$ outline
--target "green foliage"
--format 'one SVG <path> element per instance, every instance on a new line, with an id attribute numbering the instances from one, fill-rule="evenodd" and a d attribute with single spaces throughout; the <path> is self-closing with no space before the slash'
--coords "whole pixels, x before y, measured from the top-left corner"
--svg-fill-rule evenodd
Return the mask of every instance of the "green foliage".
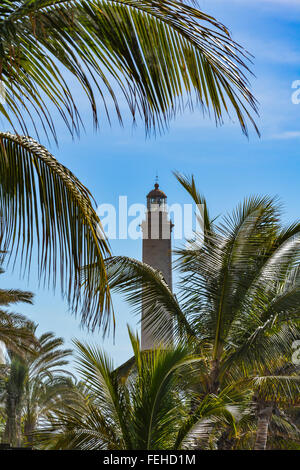
<path id="1" fill-rule="evenodd" d="M 22 302 L 32 304 L 33 294 L 30 292 L 22 291 L 18 289 L 0 289 L 0 341 L 9 349 L 22 356 L 27 351 L 33 351 L 37 344 L 34 334 L 35 327 L 34 324 L 22 315 L 5 310 L 1 307 L 8 307 L 12 304 Z M 0 349 L 0 365 L 5 361 Z M 1 265 L 3 262 L 4 253 L 2 253 L 2 257 L 0 260 Z M 0 264 L 0 275 L 4 272 Z"/>
<path id="2" fill-rule="evenodd" d="M 33 442 L 33 433 L 40 423 L 50 419 L 55 411 L 70 402 L 74 403 L 76 397 L 75 386 L 71 376 L 65 370 L 71 350 L 61 348 L 64 342 L 62 338 L 56 338 L 53 333 L 45 333 L 39 339 L 39 349 L 33 354 L 28 354 L 20 358 L 11 352 L 9 361 L 6 366 L 2 366 L 2 373 L 0 377 L 1 399 L 5 405 L 2 412 L 5 423 L 5 428 L 2 441 L 15 445 L 32 446 Z"/>
<path id="3" fill-rule="evenodd" d="M 5 382 L 4 388 L 5 392 L 4 394 L 6 422 L 3 437 L 3 443 L 9 443 L 13 446 L 20 446 L 21 440 L 21 413 L 22 401 L 24 393 L 27 370 L 25 365 L 18 356 L 14 355 L 11 361 L 9 375 Z"/>
<path id="4" fill-rule="evenodd" d="M 45 449 L 128 449 L 172 449 L 184 446 L 191 430 L 197 425 L 200 430 L 202 422 L 205 429 L 208 423 L 234 421 L 233 408 L 234 398 L 225 397 L 207 396 L 206 401 L 199 406 L 193 415 L 190 414 L 191 394 L 187 393 L 188 376 L 192 373 L 191 364 L 198 362 L 200 358 L 191 354 L 187 348 L 180 346 L 173 349 L 158 349 L 151 351 L 141 351 L 139 339 L 129 331 L 134 357 L 131 363 L 131 369 L 124 375 L 124 367 L 115 370 L 112 362 L 104 352 L 97 348 L 75 341 L 79 353 L 77 364 L 84 385 L 81 389 L 81 403 L 71 404 L 58 412 L 53 418 L 49 426 L 45 426 L 36 433 L 36 442 Z"/>
<path id="5" fill-rule="evenodd" d="M 102 327 L 104 333 L 115 320 L 112 307 L 104 260 L 110 253 L 89 191 L 67 168 L 62 165 L 42 146 L 32 138 L 18 135 L 19 129 L 27 135 L 29 121 L 37 134 L 40 126 L 56 139 L 55 116 L 59 113 L 72 134 L 78 132 L 82 123 L 69 82 L 70 78 L 76 79 L 91 105 L 94 123 L 98 125 L 99 112 L 97 94 L 103 104 L 104 112 L 110 120 L 110 99 L 121 123 L 123 111 L 120 101 L 125 98 L 134 121 L 139 116 L 143 119 L 147 131 L 165 128 L 179 110 L 199 104 L 205 112 L 213 114 L 217 125 L 222 123 L 224 113 L 234 112 L 244 133 L 248 134 L 247 123 L 249 119 L 257 130 L 251 112 L 257 112 L 256 103 L 248 87 L 248 54 L 234 42 L 225 26 L 200 10 L 175 0 L 154 1 L 146 0 L 93 0 L 22 0 L 12 2 L 8 0 L 0 4 L 1 43 L 0 48 L 0 76 L 5 92 L 5 103 L 0 105 L 0 111 L 17 135 L 6 132 L 0 133 L 0 186 L 1 240 L 3 248 L 15 256 L 21 252 L 22 273 L 30 270 L 33 244 L 38 248 L 38 276 L 46 283 L 55 285 L 59 273 L 62 293 L 75 313 L 80 311 L 82 323 L 92 329 Z M 86 265 L 84 286 L 81 282 L 80 271 Z M 97 267 L 97 279 L 93 276 L 92 263 Z"/>
<path id="6" fill-rule="evenodd" d="M 81 311 L 82 322 L 93 329 L 101 325 L 105 331 L 112 313 L 109 290 L 103 258 L 110 253 L 108 245 L 103 235 L 100 220 L 96 213 L 90 192 L 70 171 L 56 160 L 46 149 L 31 138 L 15 136 L 9 133 L 0 133 L 0 211 L 2 219 L 1 228 L 2 249 L 10 252 L 9 258 L 14 262 L 17 255 L 20 259 L 23 273 L 30 268 L 33 259 L 32 252 L 33 244 L 38 248 L 36 263 L 39 278 L 49 285 L 51 281 L 55 287 L 58 275 L 60 276 L 61 290 L 75 312 Z M 80 280 L 81 268 L 94 262 L 101 273 L 102 285 L 94 285 L 91 270 L 87 270 L 87 283 L 82 287 Z"/>
<path id="7" fill-rule="evenodd" d="M 167 335 L 169 326 L 163 319 L 166 311 L 172 316 L 175 343 L 184 343 L 203 356 L 202 362 L 197 365 L 198 379 L 192 387 L 201 399 L 212 393 L 219 396 L 228 386 L 233 386 L 238 390 L 248 390 L 259 414 L 270 408 L 274 411 L 277 406 L 299 405 L 300 380 L 298 367 L 292 363 L 293 342 L 299 338 L 300 258 L 300 224 L 296 222 L 288 227 L 283 227 L 280 221 L 280 205 L 276 199 L 256 196 L 247 199 L 218 223 L 210 217 L 206 200 L 197 190 L 194 179 L 177 174 L 177 179 L 191 195 L 196 203 L 204 205 L 204 238 L 197 235 L 188 247 L 177 251 L 177 266 L 181 275 L 178 294 L 174 295 L 160 273 L 149 266 L 135 260 L 123 257 L 113 257 L 106 262 L 112 289 L 123 291 L 135 310 L 139 310 L 143 299 L 143 311 L 149 325 L 159 341 L 160 335 Z"/>
<path id="8" fill-rule="evenodd" d="M 125 99 L 134 122 L 139 115 L 143 120 L 147 131 L 154 129 L 164 129 L 172 117 L 187 105 L 191 108 L 198 104 L 204 111 L 213 115 L 217 124 L 223 123 L 223 113 L 234 113 L 244 133 L 247 134 L 247 120 L 256 126 L 250 112 L 257 113 L 256 102 L 249 89 L 248 82 L 250 56 L 241 46 L 234 42 L 225 26 L 204 12 L 176 0 L 153 1 L 127 0 L 21 0 L 1 2 L 0 9 L 1 45 L 0 53 L 1 65 L 1 78 L 6 90 L 6 106 L 0 105 L 0 111 L 13 126 L 15 120 L 23 133 L 27 134 L 27 122 L 31 121 L 38 135 L 38 123 L 56 138 L 55 125 L 50 103 L 55 106 L 71 133 L 79 132 L 81 121 L 74 94 L 71 90 L 71 76 L 76 79 L 90 104 L 95 125 L 98 125 L 99 111 L 98 96 L 101 101 L 100 114 L 106 114 L 109 120 L 111 102 L 121 123 L 124 111 L 120 100 Z"/>

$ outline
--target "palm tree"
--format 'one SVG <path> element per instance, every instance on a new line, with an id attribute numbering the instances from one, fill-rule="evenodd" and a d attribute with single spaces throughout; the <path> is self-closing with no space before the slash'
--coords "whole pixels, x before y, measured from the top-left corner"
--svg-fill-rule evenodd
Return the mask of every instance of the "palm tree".
<path id="1" fill-rule="evenodd" d="M 300 450 L 300 431 L 299 422 L 297 422 L 297 412 L 299 415 L 299 406 L 291 406 L 286 409 L 282 410 L 276 409 L 273 415 L 273 419 L 270 424 L 268 439 L 268 449 L 296 450 Z"/>
<path id="2" fill-rule="evenodd" d="M 12 352 L 10 362 L 6 367 L 6 373 L 2 373 L 2 383 L 4 383 L 2 400 L 5 404 L 6 425 L 3 440 L 19 447 L 21 443 L 32 446 L 33 433 L 41 421 L 49 419 L 53 410 L 58 409 L 71 400 L 75 401 L 75 387 L 70 374 L 65 371 L 65 367 L 68 363 L 68 357 L 72 351 L 68 349 L 63 349 L 64 340 L 49 332 L 39 336 L 39 347 L 37 352 L 21 358 Z"/>
<path id="3" fill-rule="evenodd" d="M 26 367 L 19 357 L 14 354 L 12 354 L 9 370 L 9 375 L 6 380 L 4 378 L 4 392 L 1 397 L 5 404 L 5 427 L 2 439 L 3 443 L 9 443 L 10 445 L 20 447 L 21 445 L 21 411 L 24 392 L 24 388 L 26 377 Z"/>
<path id="4" fill-rule="evenodd" d="M 76 383 L 72 377 L 64 373 L 64 375 L 55 375 L 51 377 L 46 377 L 42 380 L 38 377 L 29 377 L 25 384 L 25 392 L 23 402 L 22 414 L 23 430 L 23 444 L 27 447 L 33 447 L 34 443 L 34 434 L 39 427 L 52 420 L 58 411 L 64 408 L 69 404 L 75 406 L 79 396 Z"/>
<path id="5" fill-rule="evenodd" d="M 228 385 L 244 383 L 251 390 L 256 391 L 255 383 L 273 380 L 280 388 L 284 383 L 287 390 L 293 382 L 295 393 L 299 390 L 299 377 L 272 376 L 271 371 L 282 366 L 282 360 L 292 356 L 292 344 L 299 336 L 300 271 L 299 266 L 300 224 L 296 223 L 284 228 L 280 222 L 280 207 L 276 200 L 266 197 L 254 197 L 247 199 L 217 225 L 210 216 L 206 200 L 197 191 L 194 180 L 178 175 L 178 179 L 193 197 L 195 204 L 203 204 L 204 234 L 188 247 L 178 251 L 178 266 L 181 272 L 178 296 L 173 294 L 160 273 L 139 261 L 118 256 L 107 261 L 111 287 L 126 293 L 127 298 L 135 307 L 139 307 L 143 296 L 143 308 L 155 335 L 166 334 L 167 323 L 162 322 L 166 311 L 173 317 L 174 341 L 191 341 L 196 352 L 207 358 L 199 366 L 198 394 L 202 398 L 211 393 L 218 395 Z M 265 406 L 260 423 L 266 431 L 270 412 Z"/>
<path id="6" fill-rule="evenodd" d="M 27 371 L 27 378 L 25 386 L 25 390 L 22 413 L 24 425 L 24 440 L 25 444 L 31 446 L 33 443 L 33 435 L 37 427 L 44 421 L 50 419 L 54 410 L 58 410 L 69 402 L 75 403 L 77 392 L 71 373 L 64 368 L 69 363 L 68 358 L 72 351 L 69 349 L 62 349 L 65 340 L 55 337 L 53 333 L 46 333 L 39 338 L 40 348 L 38 355 L 30 358 L 26 361 Z"/>
<path id="7" fill-rule="evenodd" d="M 275 414 L 276 419 L 273 422 L 273 427 L 280 427 L 277 425 L 288 424 L 292 429 L 286 434 L 290 441 L 299 440 L 300 434 L 300 429 L 289 420 L 284 411 L 292 406 L 300 406 L 300 385 L 299 366 L 287 362 L 281 357 L 282 363 L 280 368 L 277 367 L 273 368 L 269 367 L 267 373 L 263 376 L 257 377 L 254 382 L 255 398 L 257 405 L 257 414 L 258 418 L 256 438 L 254 450 L 266 450 L 270 426 L 272 426 L 272 419 Z M 281 429 L 281 436 L 285 437 L 283 433 Z"/>
<path id="8" fill-rule="evenodd" d="M 49 425 L 42 428 L 36 433 L 36 443 L 47 449 L 109 449 L 143 450 L 158 449 L 177 449 L 190 444 L 191 434 L 197 425 L 199 434 L 202 423 L 204 428 L 212 422 L 234 422 L 233 412 L 236 399 L 228 389 L 225 394 L 218 397 L 209 394 L 197 407 L 192 416 L 189 412 L 191 395 L 184 394 L 184 384 L 187 380 L 187 375 L 191 372 L 190 364 L 199 361 L 199 357 L 190 354 L 187 348 L 180 346 L 169 350 L 141 351 L 139 339 L 129 331 L 134 354 L 134 358 L 117 370 L 113 368 L 113 363 L 104 352 L 94 347 L 75 342 L 79 351 L 78 368 L 85 387 L 81 386 L 81 403 L 77 402 L 76 407 L 71 403 L 56 413 Z"/>
<path id="9" fill-rule="evenodd" d="M 41 335 L 38 339 L 40 346 L 38 353 L 34 356 L 29 356 L 25 362 L 27 373 L 24 395 L 22 412 L 24 424 L 24 440 L 27 444 L 32 445 L 33 439 L 33 433 L 41 420 L 46 419 L 50 416 L 53 409 L 59 408 L 66 400 L 70 399 L 74 388 L 71 376 L 66 372 L 65 367 L 69 363 L 68 359 L 72 352 L 70 349 L 62 349 L 64 342 L 62 338 L 56 337 L 53 333 L 49 332 Z"/>
<path id="10" fill-rule="evenodd" d="M 225 113 L 232 109 L 238 120 L 244 133 L 248 133 L 247 124 L 249 120 L 256 127 L 250 111 L 257 112 L 256 103 L 248 87 L 248 55 L 231 37 L 226 27 L 204 12 L 176 0 L 153 1 L 147 0 L 74 0 L 20 0 L 13 2 L 2 2 L 0 9 L 0 23 L 1 27 L 0 76 L 6 104 L 0 103 L 0 111 L 15 133 L 21 132 L 27 136 L 15 135 L 9 132 L 0 132 L 0 189 L 1 239 L 4 249 L 10 251 L 13 259 L 21 250 L 24 267 L 30 269 L 33 241 L 38 248 L 39 277 L 44 276 L 45 282 L 56 281 L 57 275 L 61 275 L 61 287 L 74 312 L 81 311 L 82 322 L 93 328 L 101 325 L 105 331 L 113 314 L 108 283 L 103 258 L 109 255 L 109 248 L 103 236 L 100 223 L 88 190 L 69 170 L 62 165 L 41 145 L 28 136 L 30 126 L 38 136 L 38 126 L 57 140 L 54 122 L 57 114 L 51 111 L 51 105 L 58 112 L 72 134 L 78 133 L 82 123 L 68 77 L 75 79 L 91 105 L 94 124 L 98 126 L 99 112 L 110 118 L 110 101 L 121 123 L 123 111 L 120 102 L 124 97 L 134 121 L 140 116 L 148 131 L 164 129 L 175 114 L 188 104 L 191 108 L 198 103 L 207 113 L 212 113 L 217 124 L 221 124 Z M 102 282 L 96 286 L 92 271 L 87 270 L 87 283 L 82 287 L 80 280 L 80 268 L 96 263 Z M 103 104 L 99 111 L 97 95 Z"/>
<path id="11" fill-rule="evenodd" d="M 22 315 L 6 311 L 0 308 L 0 346 L 4 345 L 7 351 L 14 352 L 14 357 L 11 362 L 9 379 L 1 385 L 0 395 L 4 395 L 9 398 L 5 400 L 6 404 L 6 414 L 8 418 L 5 424 L 3 433 L 4 437 L 4 441 L 10 442 L 16 445 L 20 444 L 20 408 L 22 399 L 25 374 L 24 368 L 17 355 L 33 354 L 37 346 L 37 341 L 34 335 L 34 324 Z M 15 289 L 0 289 L 0 307 L 6 307 L 21 302 L 32 304 L 33 293 Z M 0 380 L 3 379 L 3 372 L 5 376 L 5 359 L 1 349 L 1 371 Z M 5 271 L 0 267 L 0 275 Z M 4 253 L 2 254 L 1 264 L 3 261 Z"/>
<path id="12" fill-rule="evenodd" d="M 22 356 L 27 351 L 33 351 L 33 350 L 37 344 L 34 334 L 34 324 L 24 316 L 19 314 L 13 313 L 3 309 L 2 307 L 6 307 L 20 302 L 32 304 L 33 295 L 31 292 L 23 291 L 16 289 L 0 289 L 0 346 L 1 342 L 9 349 Z M 4 270 L 0 267 L 0 274 L 4 274 Z M 4 361 L 1 360 L 0 363 Z"/>

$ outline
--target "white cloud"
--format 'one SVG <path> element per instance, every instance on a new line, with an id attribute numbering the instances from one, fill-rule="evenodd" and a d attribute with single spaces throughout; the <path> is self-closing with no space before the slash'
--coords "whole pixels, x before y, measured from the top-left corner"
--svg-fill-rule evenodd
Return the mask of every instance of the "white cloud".
<path id="1" fill-rule="evenodd" d="M 282 140 L 299 139 L 300 137 L 300 131 L 286 131 L 276 134 L 271 135 L 271 139 L 278 140 Z"/>

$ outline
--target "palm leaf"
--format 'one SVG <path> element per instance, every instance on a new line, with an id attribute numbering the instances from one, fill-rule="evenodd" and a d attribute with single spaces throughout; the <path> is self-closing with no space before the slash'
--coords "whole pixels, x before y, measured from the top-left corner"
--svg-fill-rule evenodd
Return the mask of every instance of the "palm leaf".
<path id="1" fill-rule="evenodd" d="M 128 417 L 126 408 L 127 402 L 122 383 L 119 382 L 117 375 L 114 371 L 112 362 L 105 353 L 94 347 L 84 344 L 76 340 L 74 342 L 79 352 L 79 356 L 77 360 L 77 370 L 81 373 L 83 378 L 93 394 L 97 397 L 97 403 L 101 410 L 101 414 L 105 416 L 108 421 L 113 420 L 121 431 L 125 445 L 130 449 L 131 445 L 130 433 L 128 426 Z"/>
<path id="2" fill-rule="evenodd" d="M 151 327 L 154 335 L 166 335 L 166 338 L 170 333 L 170 325 L 163 320 L 166 311 L 173 319 L 175 322 L 173 326 L 180 335 L 180 331 L 184 331 L 186 336 L 195 338 L 195 335 L 188 322 L 176 298 L 169 287 L 166 283 L 161 273 L 150 266 L 137 260 L 126 257 L 112 257 L 107 260 L 107 269 L 110 288 L 117 292 L 121 292 L 126 295 L 127 300 L 133 305 L 136 312 L 140 312 L 142 303 L 145 317 L 145 327 Z M 95 276 L 97 270 L 95 269 Z"/>
<path id="3" fill-rule="evenodd" d="M 18 289 L 11 289 L 7 290 L 3 289 L 0 289 L 0 305 L 5 306 L 6 306 L 12 303 L 24 302 L 27 303 L 32 304 L 33 293 L 29 292 L 22 291 Z"/>
<path id="4" fill-rule="evenodd" d="M 192 198 L 195 204 L 202 207 L 203 211 L 202 217 L 200 221 L 201 227 L 203 223 L 204 236 L 207 235 L 213 231 L 213 221 L 210 217 L 207 202 L 204 196 L 199 193 L 196 187 L 195 180 L 193 174 L 190 178 L 187 176 L 183 175 L 178 172 L 173 172 L 177 180 L 188 193 Z"/>
<path id="5" fill-rule="evenodd" d="M 32 249 L 35 241 L 38 251 L 37 260 L 38 276 L 55 287 L 57 276 L 60 275 L 61 289 L 75 312 L 81 307 L 81 321 L 93 329 L 97 326 L 103 326 L 105 332 L 109 322 L 111 310 L 109 290 L 103 257 L 110 251 L 102 233 L 100 221 L 94 209 L 89 191 L 69 170 L 58 162 L 45 148 L 29 137 L 21 137 L 6 133 L 0 133 L 0 211 L 2 219 L 1 230 L 2 249 L 10 251 L 9 259 L 14 261 L 19 253 L 23 272 L 29 272 L 32 260 Z M 100 276 L 97 282 L 97 291 L 91 277 L 91 269 L 86 269 L 87 284 L 81 287 L 80 274 L 82 266 L 96 263 Z"/>
<path id="6" fill-rule="evenodd" d="M 26 352 L 32 354 L 34 353 L 38 345 L 38 342 L 34 335 L 35 325 L 22 315 L 2 310 L 0 310 L 0 341 L 4 343 L 7 349 L 12 351 L 22 357 Z"/>
<path id="7" fill-rule="evenodd" d="M 256 102 L 248 87 L 249 54 L 232 39 L 226 27 L 212 17 L 197 9 L 175 0 L 154 1 L 148 0 L 92 0 L 25 0 L 2 3 L 0 10 L 0 24 L 2 33 L 1 60 L 1 78 L 6 90 L 6 104 L 0 106 L 0 111 L 11 124 L 17 123 L 23 133 L 27 133 L 27 123 L 30 119 L 37 132 L 37 124 L 39 120 L 46 131 L 56 136 L 53 115 L 47 103 L 51 101 L 72 133 L 78 132 L 81 124 L 78 108 L 66 72 L 75 77 L 90 103 L 94 122 L 97 127 L 99 117 L 98 94 L 104 106 L 100 109 L 110 118 L 109 104 L 113 103 L 118 119 L 122 122 L 123 110 L 120 104 L 119 93 L 123 95 L 134 120 L 139 116 L 143 119 L 147 131 L 154 129 L 163 130 L 175 114 L 187 105 L 192 109 L 198 103 L 206 113 L 212 113 L 217 124 L 222 124 L 224 113 L 235 115 L 244 133 L 248 135 L 247 120 L 258 130 L 250 112 L 257 113 Z"/>
<path id="8" fill-rule="evenodd" d="M 241 407 L 240 395 L 238 398 L 232 396 L 232 390 L 228 389 L 223 391 L 218 397 L 208 393 L 196 408 L 194 412 L 183 423 L 178 433 L 174 448 L 176 449 L 185 448 L 191 449 L 200 445 L 205 445 L 205 441 L 208 439 L 217 423 L 225 422 L 235 428 L 235 420 Z"/>

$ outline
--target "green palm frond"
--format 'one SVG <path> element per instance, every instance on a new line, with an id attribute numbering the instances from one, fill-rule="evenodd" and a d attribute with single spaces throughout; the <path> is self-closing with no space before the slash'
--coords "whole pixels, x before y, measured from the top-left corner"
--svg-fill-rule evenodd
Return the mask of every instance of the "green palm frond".
<path id="1" fill-rule="evenodd" d="M 44 376 L 51 378 L 54 374 L 61 374 L 65 372 L 64 367 L 68 364 L 68 360 L 73 350 L 63 348 L 64 342 L 63 338 L 57 337 L 51 331 L 43 334 L 38 338 L 39 344 L 38 354 L 34 357 L 28 359 L 29 374 L 30 376 L 39 378 L 39 380 L 44 378 Z"/>
<path id="2" fill-rule="evenodd" d="M 280 223 L 281 205 L 277 199 L 266 196 L 254 196 L 245 199 L 231 214 L 226 216 L 217 224 L 210 216 L 207 207 L 205 213 L 207 228 L 204 241 L 195 242 L 192 248 L 180 250 L 177 264 L 181 275 L 177 297 L 171 292 L 161 275 L 151 267 L 132 259 L 118 257 L 108 260 L 108 269 L 113 289 L 120 289 L 135 309 L 140 308 L 142 301 L 147 308 L 148 323 L 154 329 L 158 339 L 167 326 L 162 322 L 166 311 L 174 318 L 174 341 L 185 338 L 206 355 L 209 365 L 206 378 L 202 378 L 202 387 L 217 390 L 222 381 L 239 379 L 248 370 L 258 370 L 264 375 L 264 368 L 274 368 L 274 360 L 278 367 L 291 356 L 291 345 L 299 336 L 298 308 L 299 292 L 299 224 L 295 223 L 284 229 Z M 196 188 L 195 180 L 176 174 L 177 178 L 196 202 L 207 206 L 205 199 Z"/>
<path id="3" fill-rule="evenodd" d="M 119 449 L 124 448 L 123 441 L 119 434 L 117 426 L 109 426 L 101 410 L 89 395 L 87 390 L 79 390 L 77 392 L 77 400 L 75 404 L 73 396 L 71 403 L 59 409 L 56 409 L 48 424 L 44 423 L 34 434 L 34 442 L 43 449 L 71 449 L 92 450 Z"/>
<path id="4" fill-rule="evenodd" d="M 24 356 L 25 352 L 33 354 L 38 345 L 37 341 L 34 334 L 35 329 L 35 325 L 25 317 L 22 315 L 2 310 L 0 310 L 0 339 L 9 350 L 13 351 L 20 356 Z"/>
<path id="5" fill-rule="evenodd" d="M 56 284 L 56 277 L 60 275 L 61 289 L 75 312 L 81 307 L 82 322 L 93 329 L 101 325 L 105 331 L 109 324 L 111 309 L 110 296 L 103 257 L 110 253 L 108 246 L 103 234 L 100 221 L 94 209 L 89 191 L 69 170 L 58 162 L 46 149 L 31 138 L 15 136 L 9 133 L 0 133 L 0 194 L 1 232 L 2 248 L 10 252 L 9 259 L 14 259 L 20 252 L 21 266 L 29 271 L 32 261 L 32 249 L 35 242 L 38 249 L 37 263 L 39 279 L 43 277 L 45 282 Z M 86 285 L 82 286 L 80 280 L 81 267 L 95 263 L 100 275 L 96 287 L 91 276 L 91 269 L 86 269 Z"/>
<path id="6" fill-rule="evenodd" d="M 188 193 L 192 198 L 194 202 L 197 206 L 201 206 L 203 212 L 201 215 L 203 219 L 200 220 L 200 226 L 203 226 L 204 231 L 204 235 L 213 232 L 213 220 L 210 218 L 208 206 L 207 202 L 204 196 L 199 193 L 196 187 L 195 180 L 193 175 L 190 177 L 183 175 L 178 172 L 173 172 L 177 180 Z"/>
<path id="7" fill-rule="evenodd" d="M 299 406 L 300 402 L 300 375 L 289 375 L 285 376 L 277 375 L 269 375 L 267 376 L 263 376 L 253 377 L 253 387 L 256 391 L 258 400 L 262 400 L 267 403 L 269 402 L 274 403 L 279 403 L 286 406 L 295 405 Z"/>
<path id="8" fill-rule="evenodd" d="M 110 288 L 115 291 L 125 294 L 126 298 L 133 306 L 136 312 L 140 312 L 142 302 L 145 315 L 145 325 L 152 325 L 154 334 L 162 333 L 167 335 L 169 325 L 163 321 L 163 313 L 167 311 L 172 317 L 176 323 L 172 326 L 177 329 L 178 333 L 182 330 L 187 336 L 196 339 L 193 331 L 190 327 L 188 322 L 176 298 L 163 278 L 162 274 L 150 266 L 131 258 L 125 257 L 112 257 L 107 260 L 107 269 Z"/>
<path id="9" fill-rule="evenodd" d="M 292 354 L 292 345 L 299 335 L 299 328 L 293 326 L 292 319 L 290 325 L 285 322 L 276 323 L 276 318 L 271 318 L 263 324 L 257 321 L 257 327 L 254 328 L 255 320 L 251 322 L 246 322 L 241 327 L 240 331 L 236 331 L 239 325 L 232 335 L 236 340 L 235 348 L 231 348 L 227 355 L 222 362 L 222 373 L 226 374 L 229 368 L 234 367 L 234 365 L 241 367 L 245 370 L 252 369 L 264 374 L 265 370 L 274 370 L 279 368 L 291 358 Z"/>
<path id="10" fill-rule="evenodd" d="M 34 334 L 36 327 L 36 325 L 24 316 L 19 314 L 0 309 L 0 341 L 2 341 L 6 348 L 23 357 L 25 353 L 33 353 L 38 344 L 38 342 Z M 7 306 L 21 302 L 29 304 L 33 304 L 33 294 L 30 292 L 17 289 L 0 289 L 0 306 Z M 0 259 L 0 274 L 4 274 L 4 270 L 1 266 L 4 261 L 4 256 L 5 254 L 2 250 L 3 255 Z M 1 349 L 1 357 L 0 362 L 4 362 L 4 357 Z"/>
<path id="11" fill-rule="evenodd" d="M 22 356 L 18 356 L 16 348 L 10 349 L 10 360 L 6 366 L 6 376 L 4 380 L 8 385 L 5 389 L 2 397 L 6 404 L 5 412 L 7 427 L 6 425 L 7 442 L 13 443 L 17 435 L 20 444 L 32 446 L 33 433 L 41 421 L 50 420 L 55 412 L 70 403 L 75 404 L 77 400 L 74 384 L 68 371 L 63 370 L 68 363 L 67 359 L 72 351 L 62 348 L 63 340 L 55 337 L 52 333 L 46 333 L 39 338 L 38 347 L 33 351 L 25 351 Z"/>
<path id="12" fill-rule="evenodd" d="M 207 394 L 200 402 L 193 412 L 182 425 L 179 431 L 175 445 L 175 449 L 186 448 L 190 449 L 199 445 L 206 446 L 209 439 L 217 425 L 215 424 L 229 425 L 235 434 L 236 422 L 241 416 L 246 404 L 248 405 L 247 397 L 236 391 L 233 386 L 225 388 L 218 396 L 211 394 Z"/>
<path id="13" fill-rule="evenodd" d="M 135 448 L 146 449 L 153 449 L 172 448 L 172 440 L 174 441 L 177 432 L 181 414 L 185 416 L 182 406 L 183 397 L 180 397 L 180 392 L 183 388 L 184 381 L 176 374 L 180 370 L 184 376 L 184 371 L 189 372 L 187 366 L 198 362 L 200 358 L 196 355 L 192 355 L 187 348 L 180 345 L 173 349 L 166 349 L 158 348 L 152 351 L 141 351 L 140 348 L 139 338 L 129 330 L 130 337 L 136 360 L 138 376 L 132 388 L 132 396 L 134 396 L 132 417 L 135 434 Z"/>
<path id="14" fill-rule="evenodd" d="M 54 106 L 72 133 L 79 131 L 81 120 L 74 95 L 71 91 L 68 75 L 75 77 L 91 106 L 94 123 L 98 125 L 99 113 L 98 96 L 103 104 L 101 111 L 110 119 L 110 101 L 114 106 L 118 119 L 122 122 L 123 111 L 119 96 L 123 95 L 134 120 L 139 116 L 144 120 L 147 131 L 153 128 L 163 129 L 174 115 L 187 105 L 191 108 L 198 104 L 207 112 L 212 114 L 217 124 L 222 124 L 224 113 L 233 114 L 237 119 L 244 133 L 248 135 L 247 120 L 258 131 L 252 115 L 257 112 L 257 104 L 249 89 L 248 79 L 250 55 L 232 39 L 226 27 L 212 17 L 193 7 L 175 0 L 154 1 L 148 0 L 92 0 L 22 0 L 15 2 L 3 2 L 0 8 L 0 24 L 2 33 L 1 62 L 1 79 L 6 91 L 5 104 L 0 106 L 1 114 L 14 126 L 15 121 L 26 135 L 27 123 L 30 119 L 37 132 L 38 122 L 55 136 L 55 125 L 49 102 Z"/>
<path id="15" fill-rule="evenodd" d="M 122 435 L 123 445 L 130 449 L 132 445 L 128 428 L 128 408 L 127 395 L 123 385 L 119 382 L 117 374 L 114 372 L 113 363 L 104 352 L 95 347 L 85 345 L 78 341 L 74 341 L 79 352 L 78 365 L 78 371 L 93 394 L 96 398 L 96 402 L 100 408 L 103 415 L 107 417 L 108 422 L 113 421 L 118 429 L 120 434 Z"/>
<path id="16" fill-rule="evenodd" d="M 67 449 L 71 448 L 82 449 L 172 449 L 181 420 L 187 417 L 189 397 L 183 399 L 184 381 L 178 371 L 183 370 L 190 365 L 198 362 L 199 358 L 191 354 L 186 347 L 179 346 L 174 349 L 164 350 L 159 348 L 154 351 L 141 351 L 139 339 L 129 330 L 135 361 L 135 368 L 120 380 L 119 370 L 114 370 L 112 362 L 105 353 L 98 348 L 74 341 L 79 351 L 78 368 L 85 385 L 81 392 L 82 404 L 78 407 L 70 405 L 58 411 L 48 425 L 40 428 L 36 434 L 36 441 L 46 448 Z"/>
<path id="17" fill-rule="evenodd" d="M 296 420 L 294 420 L 292 415 L 290 415 L 291 408 L 282 410 L 276 407 L 275 411 L 272 416 L 270 423 L 267 449 L 288 450 L 300 450 L 300 429 L 297 424 Z M 297 412 L 297 408 L 295 406 L 294 410 Z"/>

